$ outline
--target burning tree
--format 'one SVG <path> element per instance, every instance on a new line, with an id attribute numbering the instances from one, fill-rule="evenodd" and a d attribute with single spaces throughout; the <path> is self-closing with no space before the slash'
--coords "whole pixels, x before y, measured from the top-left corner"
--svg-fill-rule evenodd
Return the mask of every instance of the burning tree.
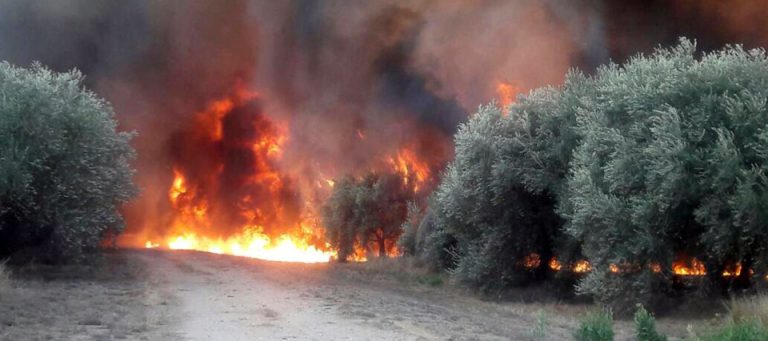
<path id="1" fill-rule="evenodd" d="M 37 65 L 28 70 L 1 63 L 0 68 L 0 91 L 3 95 L 0 105 L 0 258 L 26 247 L 45 247 L 51 257 L 79 255 L 83 251 L 96 249 L 109 231 L 120 232 L 124 225 L 117 208 L 135 195 L 136 190 L 131 180 L 133 172 L 129 164 L 135 153 L 128 143 L 133 134 L 118 131 L 113 111 L 107 102 L 82 87 L 83 76 L 77 71 L 59 74 Z"/>
<path id="2" fill-rule="evenodd" d="M 403 231 L 401 227 L 406 218 L 408 210 L 408 202 L 414 199 L 416 182 L 407 175 L 400 172 L 370 172 L 358 180 L 347 176 L 337 182 L 330 197 L 323 210 L 323 220 L 328 241 L 338 252 L 338 260 L 344 261 L 353 254 L 360 255 L 375 252 L 381 257 L 396 253 L 396 242 Z"/>

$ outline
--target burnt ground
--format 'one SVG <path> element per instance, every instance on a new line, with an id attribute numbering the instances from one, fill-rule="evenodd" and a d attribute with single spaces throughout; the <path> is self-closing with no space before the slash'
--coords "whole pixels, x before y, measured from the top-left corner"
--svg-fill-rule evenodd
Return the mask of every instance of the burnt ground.
<path id="1" fill-rule="evenodd" d="M 581 316 L 593 306 L 537 299 L 532 293 L 530 299 L 499 303 L 480 299 L 455 286 L 441 283 L 441 278 L 410 276 L 397 269 L 394 274 L 369 265 L 307 264 L 274 263 L 252 259 L 193 252 L 144 250 L 110 252 L 94 265 L 59 267 L 23 267 L 14 269 L 13 286 L 0 290 L 0 340 L 366 340 L 570 340 Z M 660 319 L 659 328 L 677 337 L 685 337 L 686 325 L 707 323 L 701 316 L 687 319 Z M 632 321 L 617 321 L 616 326 L 617 340 L 631 340 Z"/>

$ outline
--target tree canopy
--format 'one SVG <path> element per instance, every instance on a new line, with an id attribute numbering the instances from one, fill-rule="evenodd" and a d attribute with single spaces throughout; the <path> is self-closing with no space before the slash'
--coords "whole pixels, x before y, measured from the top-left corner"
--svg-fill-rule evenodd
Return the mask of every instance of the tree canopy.
<path id="1" fill-rule="evenodd" d="M 396 247 L 396 242 L 403 231 L 401 227 L 405 221 L 408 213 L 408 202 L 414 199 L 415 191 L 399 173 L 381 173 L 371 172 L 360 178 L 346 177 L 337 181 L 330 197 L 323 209 L 323 223 L 326 229 L 326 237 L 333 248 L 337 250 L 339 260 L 344 261 L 358 250 L 375 251 L 380 256 L 385 256 Z"/>
<path id="2" fill-rule="evenodd" d="M 123 229 L 123 222 L 118 210 L 119 205 L 133 197 L 136 191 L 131 179 L 133 171 L 129 164 L 135 154 L 129 143 L 133 133 L 118 132 L 114 113 L 108 103 L 82 86 L 83 76 L 77 71 L 54 73 L 35 63 L 30 69 L 18 68 L 4 61 L 0 66 L 0 257 L 28 247 L 43 247 L 51 257 L 69 256 L 97 248 L 109 231 L 117 233 Z"/>
<path id="3" fill-rule="evenodd" d="M 437 240 L 455 239 L 455 275 L 479 287 L 515 285 L 545 269 L 549 255 L 568 262 L 583 256 L 591 266 L 578 285 L 579 292 L 596 296 L 600 301 L 622 304 L 647 303 L 654 291 L 672 286 L 673 262 L 683 256 L 704 261 L 711 285 L 727 287 L 736 280 L 749 281 L 751 276 L 762 278 L 768 269 L 768 177 L 768 59 L 763 49 L 745 50 L 740 46 L 728 46 L 719 52 L 697 53 L 694 42 L 682 39 L 679 45 L 632 58 L 623 65 L 612 64 L 599 68 L 593 76 L 571 70 L 562 86 L 535 89 L 505 110 L 494 104 L 483 106 L 455 134 L 456 158 L 449 165 L 430 205 L 432 232 Z M 520 266 L 534 253 L 542 260 L 535 266 Z M 741 266 L 740 276 L 723 277 L 723 271 Z M 427 257 L 444 257 L 433 251 Z"/>

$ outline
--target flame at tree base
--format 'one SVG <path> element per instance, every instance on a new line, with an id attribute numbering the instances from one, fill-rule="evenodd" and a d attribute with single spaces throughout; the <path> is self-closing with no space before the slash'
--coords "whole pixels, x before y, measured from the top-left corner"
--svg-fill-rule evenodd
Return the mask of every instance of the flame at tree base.
<path id="1" fill-rule="evenodd" d="M 175 236 L 165 238 L 162 242 L 148 241 L 144 244 L 146 248 L 160 248 L 174 250 L 191 250 L 253 258 L 272 261 L 311 263 L 320 263 L 327 262 L 336 257 L 336 252 L 322 250 L 300 238 L 295 238 L 287 234 L 272 238 L 256 230 L 252 230 L 224 239 L 209 238 L 192 233 L 182 233 Z"/>

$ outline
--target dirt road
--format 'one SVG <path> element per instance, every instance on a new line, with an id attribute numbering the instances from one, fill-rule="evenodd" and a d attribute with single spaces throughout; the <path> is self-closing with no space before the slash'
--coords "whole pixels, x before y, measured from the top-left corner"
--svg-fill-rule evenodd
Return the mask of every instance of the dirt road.
<path id="1" fill-rule="evenodd" d="M 99 264 L 82 267 L 17 268 L 14 287 L 0 291 L 0 340 L 383 340 L 570 340 L 579 318 L 588 307 L 570 304 L 544 303 L 525 293 L 514 303 L 484 302 L 453 287 L 433 287 L 371 270 L 369 264 L 297 264 L 269 262 L 252 259 L 195 252 L 143 250 L 111 252 Z M 631 322 L 616 322 L 617 340 L 631 340 Z"/>
<path id="2" fill-rule="evenodd" d="M 519 309 L 480 301 L 476 299 L 427 290 L 404 289 L 375 283 L 363 283 L 347 276 L 337 266 L 326 264 L 291 264 L 267 262 L 251 259 L 192 252 L 143 252 L 135 255 L 149 265 L 150 275 L 155 278 L 170 302 L 175 302 L 175 309 L 163 334 L 174 335 L 183 340 L 496 340 L 530 340 L 537 323 L 536 315 Z M 569 339 L 572 322 L 556 320 L 547 320 L 546 340 Z"/>

